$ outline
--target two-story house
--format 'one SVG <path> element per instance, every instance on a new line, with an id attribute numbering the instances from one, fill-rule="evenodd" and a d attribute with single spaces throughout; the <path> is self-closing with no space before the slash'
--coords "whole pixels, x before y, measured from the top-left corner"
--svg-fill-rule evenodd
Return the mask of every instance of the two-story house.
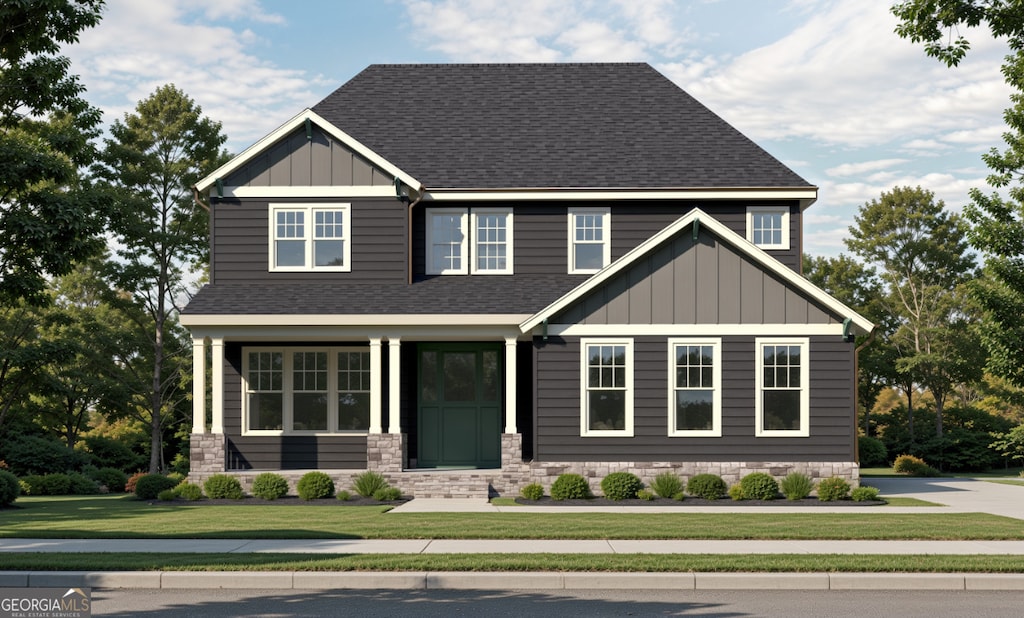
<path id="1" fill-rule="evenodd" d="M 266 469 L 297 476 L 312 468 L 329 472 L 344 486 L 354 474 L 373 468 L 413 496 L 485 496 L 490 492 L 511 493 L 532 480 L 548 485 L 561 471 L 579 472 L 597 481 L 610 471 L 631 470 L 647 480 L 662 471 L 719 473 L 730 482 L 751 471 L 857 478 L 854 335 L 870 331 L 874 325 L 800 276 L 802 212 L 816 200 L 818 190 L 646 64 L 372 65 L 312 108 L 303 111 L 196 185 L 210 203 L 210 280 L 180 316 L 194 338 L 193 478 L 227 470 L 244 478 Z M 205 407 L 207 349 L 212 357 L 210 425 Z"/>

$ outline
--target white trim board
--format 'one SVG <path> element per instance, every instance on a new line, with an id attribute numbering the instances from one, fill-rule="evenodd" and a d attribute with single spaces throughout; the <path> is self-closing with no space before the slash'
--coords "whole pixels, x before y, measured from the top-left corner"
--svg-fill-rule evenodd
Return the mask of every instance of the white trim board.
<path id="1" fill-rule="evenodd" d="M 547 330 L 548 336 L 632 336 L 701 337 L 716 336 L 842 336 L 843 325 L 837 322 L 829 324 L 549 324 Z M 542 326 L 534 329 L 533 335 L 542 335 Z"/>
<path id="2" fill-rule="evenodd" d="M 517 201 L 558 200 L 581 201 L 630 200 L 648 199 L 653 200 L 673 199 L 733 200 L 779 200 L 788 199 L 799 200 L 801 211 L 817 200 L 817 187 L 799 187 L 795 188 L 602 188 L 521 188 L 487 189 L 438 188 L 429 189 L 424 195 L 424 200 L 447 201 L 483 201 L 492 200 L 499 201 L 510 200 Z"/>
<path id="3" fill-rule="evenodd" d="M 260 314 L 220 314 L 214 315 L 204 314 L 181 314 L 179 319 L 182 325 L 188 327 L 217 326 L 285 326 L 306 325 L 318 327 L 377 326 L 515 326 L 529 316 L 525 314 L 277 314 L 270 315 Z"/>

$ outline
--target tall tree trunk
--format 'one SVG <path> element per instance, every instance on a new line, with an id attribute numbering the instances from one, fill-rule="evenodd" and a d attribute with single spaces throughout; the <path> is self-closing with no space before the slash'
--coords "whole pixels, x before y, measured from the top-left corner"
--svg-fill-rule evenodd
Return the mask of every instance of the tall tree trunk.
<path id="1" fill-rule="evenodd" d="M 162 317 L 163 302 L 162 297 L 159 302 L 160 312 L 157 318 L 155 331 L 152 388 L 150 395 L 151 419 L 151 444 L 150 473 L 156 473 L 160 471 L 162 456 L 162 421 L 161 417 L 162 401 L 162 376 L 164 348 L 163 344 L 164 324 Z"/>
<path id="2" fill-rule="evenodd" d="M 908 425 L 909 435 L 911 443 L 914 443 L 914 413 L 912 399 L 913 401 L 913 388 L 911 385 L 906 391 L 908 406 Z"/>

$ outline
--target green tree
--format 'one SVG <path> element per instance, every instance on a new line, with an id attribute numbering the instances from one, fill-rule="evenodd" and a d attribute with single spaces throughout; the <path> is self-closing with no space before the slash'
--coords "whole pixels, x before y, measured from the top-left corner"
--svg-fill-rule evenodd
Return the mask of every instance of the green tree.
<path id="1" fill-rule="evenodd" d="M 101 235 L 107 220 L 104 194 L 79 178 L 78 170 L 93 160 L 95 151 L 91 140 L 97 136 L 101 113 L 80 97 L 84 89 L 75 76 L 68 74 L 70 60 L 58 54 L 61 43 L 75 43 L 81 31 L 98 23 L 103 0 L 35 0 L 0 3 L 0 302 L 9 303 L 21 298 L 41 303 L 47 277 L 67 273 L 74 262 L 102 249 L 104 242 Z"/>
<path id="2" fill-rule="evenodd" d="M 895 364 L 897 379 L 908 395 L 911 433 L 913 429 L 912 391 L 915 383 L 931 391 L 936 400 L 936 434 L 942 435 L 942 412 L 944 403 L 956 383 L 980 378 L 981 368 L 968 346 L 977 349 L 968 338 L 970 318 L 963 310 L 962 285 L 973 276 L 974 261 L 967 249 L 965 225 L 958 216 L 946 212 L 942 200 L 936 201 L 932 192 L 919 188 L 897 187 L 861 207 L 846 243 L 848 248 L 868 263 L 877 266 L 886 291 L 880 298 L 886 312 L 893 317 L 895 329 L 888 333 L 888 340 L 896 350 L 898 357 Z M 970 358 L 970 363 L 963 362 L 965 356 Z"/>
<path id="3" fill-rule="evenodd" d="M 177 320 L 179 301 L 187 297 L 190 274 L 202 266 L 208 250 L 208 214 L 193 203 L 191 185 L 227 160 L 220 123 L 204 117 L 199 106 L 174 85 L 165 85 L 137 105 L 134 112 L 113 123 L 96 171 L 118 195 L 119 211 L 113 229 L 118 242 L 118 260 L 110 261 L 110 276 L 116 289 L 124 292 L 138 311 L 125 311 L 140 331 L 148 335 L 151 349 L 143 356 L 132 359 L 134 368 L 145 359 L 149 380 L 143 409 L 151 427 L 151 473 L 162 468 L 163 420 L 188 393 L 175 366 L 187 367 L 191 356 Z"/>
<path id="4" fill-rule="evenodd" d="M 1010 51 L 1001 67 L 1006 81 L 1014 90 L 1004 116 L 1008 129 L 1002 136 L 1007 146 L 1002 152 L 994 148 L 982 157 L 991 171 L 986 182 L 997 191 L 987 196 L 978 189 L 971 189 L 971 202 L 964 210 L 965 217 L 972 223 L 969 240 L 985 257 L 984 275 L 971 285 L 971 292 L 985 310 L 985 318 L 979 329 L 980 339 L 988 350 L 988 370 L 1024 387 L 1024 323 L 1019 319 L 1024 312 L 1024 186 L 1021 182 L 1024 178 L 1024 7 L 1016 0 L 911 0 L 896 4 L 891 10 L 900 21 L 896 31 L 900 36 L 924 45 L 926 53 L 953 67 L 963 59 L 970 49 L 970 43 L 960 31 L 986 24 L 993 36 L 1006 40 Z M 1008 200 L 1000 196 L 998 190 L 1006 190 Z"/>

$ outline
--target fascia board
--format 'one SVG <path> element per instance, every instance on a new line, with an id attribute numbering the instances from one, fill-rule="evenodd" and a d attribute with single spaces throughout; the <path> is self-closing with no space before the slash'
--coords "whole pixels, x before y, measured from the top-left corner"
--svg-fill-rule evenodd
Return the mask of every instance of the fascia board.
<path id="1" fill-rule="evenodd" d="M 196 183 L 195 188 L 204 192 L 214 185 L 217 179 L 226 177 L 266 150 L 282 138 L 301 126 L 307 119 L 369 161 L 387 172 L 415 190 L 419 190 L 422 186 L 420 182 L 357 140 L 323 118 L 312 110 L 307 108 L 286 122 L 216 170 Z"/>
<path id="2" fill-rule="evenodd" d="M 789 199 L 798 200 L 802 211 L 817 199 L 817 187 L 795 187 L 791 188 L 579 188 L 513 188 L 489 189 L 432 188 L 424 194 L 424 201 L 550 201 L 569 200 L 573 201 L 662 199 L 717 200 L 733 199 L 750 200 L 774 200 Z"/>
<path id="3" fill-rule="evenodd" d="M 874 324 L 803 277 L 763 251 L 700 209 L 695 208 L 594 275 L 589 279 L 519 325 L 524 333 L 538 326 L 546 319 L 580 300 L 587 294 L 624 270 L 664 242 L 699 219 L 700 225 L 737 249 L 753 261 L 837 314 L 851 319 L 853 325 L 865 334 L 874 329 Z"/>

